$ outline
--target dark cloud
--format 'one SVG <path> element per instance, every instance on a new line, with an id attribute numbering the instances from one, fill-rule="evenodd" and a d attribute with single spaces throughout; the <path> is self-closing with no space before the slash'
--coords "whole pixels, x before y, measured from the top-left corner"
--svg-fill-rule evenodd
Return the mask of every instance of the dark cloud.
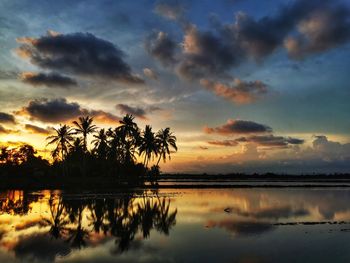
<path id="1" fill-rule="evenodd" d="M 44 122 L 54 123 L 61 122 L 66 122 L 76 118 L 83 115 L 89 115 L 94 117 L 95 121 L 100 122 L 118 122 L 120 118 L 110 113 L 100 110 L 89 110 L 81 107 L 78 103 L 74 102 L 68 102 L 65 98 L 49 99 L 44 98 L 30 101 L 28 105 L 22 108 L 23 109 L 17 113 L 31 117 L 29 119 L 38 120 Z"/>
<path id="2" fill-rule="evenodd" d="M 43 85 L 49 87 L 57 87 L 68 88 L 72 86 L 76 86 L 77 82 L 73 79 L 69 77 L 61 75 L 62 74 L 56 73 L 41 73 L 25 72 L 21 74 L 21 80 L 26 83 L 28 83 L 35 86 L 39 86 Z"/>
<path id="3" fill-rule="evenodd" d="M 164 1 L 158 2 L 155 6 L 155 12 L 160 15 L 168 19 L 173 20 L 177 20 L 181 18 L 183 16 L 185 9 L 179 2 L 174 0 L 175 1 Z"/>
<path id="4" fill-rule="evenodd" d="M 31 119 L 38 120 L 45 122 L 64 122 L 72 119 L 77 117 L 81 115 L 81 109 L 79 104 L 75 102 L 69 103 L 66 99 L 62 98 L 56 99 L 40 99 L 34 100 L 29 102 L 28 106 L 24 107 L 22 110 L 23 113 L 29 115 Z"/>
<path id="5" fill-rule="evenodd" d="M 161 32 L 154 32 L 147 37 L 145 43 L 145 47 L 148 53 L 160 61 L 163 65 L 167 66 L 175 64 L 177 62 L 176 57 L 176 55 L 177 43 L 173 40 L 164 32 L 159 31 Z"/>
<path id="6" fill-rule="evenodd" d="M 12 114 L 9 114 L 4 112 L 0 112 L 0 123 L 7 123 L 14 124 L 16 123 L 15 118 Z"/>
<path id="7" fill-rule="evenodd" d="M 17 53 L 24 58 L 29 58 L 32 63 L 44 69 L 56 70 L 72 74 L 105 78 L 131 83 L 144 83 L 140 77 L 133 74 L 129 65 L 123 60 L 124 54 L 120 49 L 110 42 L 99 38 L 90 33 L 82 33 L 60 34 L 49 32 L 48 35 L 37 38 L 24 37 L 17 40 L 22 45 L 17 49 Z"/>
<path id="8" fill-rule="evenodd" d="M 259 80 L 253 81 L 248 81 L 248 82 L 237 79 L 234 80 L 232 86 L 221 82 L 216 82 L 206 79 L 201 79 L 200 84 L 217 95 L 235 103 L 242 104 L 250 103 L 256 100 L 266 93 L 268 89 L 266 84 Z"/>
<path id="9" fill-rule="evenodd" d="M 213 29 L 209 31 L 199 30 L 196 25 L 188 23 L 183 24 L 184 34 L 182 45 L 182 52 L 177 53 L 177 71 L 180 76 L 192 80 L 217 76 L 225 76 L 230 69 L 250 59 L 261 61 L 278 49 L 285 47 L 291 56 L 299 58 L 311 53 L 322 52 L 341 44 L 346 43 L 350 38 L 350 12 L 348 7 L 341 5 L 336 1 L 324 0 L 326 1 L 312 0 L 307 1 L 301 0 L 296 0 L 280 6 L 274 14 L 261 17 L 257 19 L 242 12 L 237 12 L 234 23 L 223 24 L 216 18 L 211 20 Z M 168 51 L 167 56 L 159 56 L 157 52 L 151 54 L 160 61 L 163 57 L 174 58 L 174 48 L 162 48 L 160 54 L 165 54 L 164 50 Z M 162 37 L 154 35 L 153 40 L 157 44 Z M 299 31 L 299 35 L 295 36 L 296 31 Z M 161 36 L 167 36 L 162 31 Z M 171 47 L 176 46 L 173 41 Z"/>
<path id="10" fill-rule="evenodd" d="M 299 145 L 304 143 L 304 140 L 296 138 L 279 136 L 271 135 L 257 135 L 259 136 L 242 137 L 235 140 L 238 142 L 250 142 L 255 143 L 260 146 L 273 147 L 285 147 L 291 144 L 292 145 Z"/>
<path id="11" fill-rule="evenodd" d="M 50 130 L 49 129 L 40 127 L 35 125 L 29 124 L 25 124 L 25 129 L 30 132 L 33 133 L 42 134 L 46 135 L 50 134 Z"/>
<path id="12" fill-rule="evenodd" d="M 148 107 L 146 108 L 134 107 L 124 104 L 117 104 L 116 107 L 122 114 L 130 114 L 141 119 L 147 119 L 147 114 L 158 110 L 162 110 L 158 107 Z"/>
<path id="13" fill-rule="evenodd" d="M 350 9 L 346 6 L 338 6 L 334 7 L 329 7 L 322 10 L 318 10 L 314 12 L 306 18 L 299 22 L 298 26 L 298 30 L 300 34 L 295 37 L 290 37 L 285 40 L 285 46 L 287 49 L 290 56 L 294 58 L 302 58 L 310 54 L 322 52 L 347 42 L 350 38 Z"/>
<path id="14" fill-rule="evenodd" d="M 225 140 L 221 141 L 217 140 L 215 141 L 208 141 L 208 143 L 213 145 L 222 146 L 233 147 L 238 145 L 239 143 L 235 140 Z"/>
<path id="15" fill-rule="evenodd" d="M 272 132 L 272 129 L 268 126 L 254 122 L 250 121 L 229 119 L 226 124 L 223 125 L 215 128 L 205 127 L 204 130 L 207 133 L 216 133 L 222 135 L 231 135 L 240 134 L 259 133 L 263 133 Z"/>
<path id="16" fill-rule="evenodd" d="M 186 28 L 183 43 L 183 55 L 177 69 L 180 76 L 190 80 L 209 76 L 222 74 L 234 65 L 238 64 L 241 59 L 241 52 L 237 52 L 239 47 L 235 47 L 234 42 L 230 42 L 226 41 L 221 37 L 211 32 L 203 32 L 198 30 L 196 26 L 191 25 Z"/>

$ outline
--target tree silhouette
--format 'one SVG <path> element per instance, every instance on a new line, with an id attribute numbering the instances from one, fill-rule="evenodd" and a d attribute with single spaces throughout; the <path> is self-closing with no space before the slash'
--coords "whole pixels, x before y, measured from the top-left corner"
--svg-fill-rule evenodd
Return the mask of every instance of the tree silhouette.
<path id="1" fill-rule="evenodd" d="M 91 142 L 94 144 L 94 152 L 96 155 L 98 159 L 102 159 L 102 160 L 106 159 L 108 150 L 107 137 L 107 133 L 106 135 L 105 129 L 100 129 L 98 133 L 92 137 L 96 138 Z"/>
<path id="2" fill-rule="evenodd" d="M 87 138 L 88 134 L 90 134 L 96 131 L 97 127 L 95 127 L 97 126 L 92 124 L 93 120 L 93 118 L 89 116 L 85 116 L 87 117 L 79 117 L 79 122 L 77 121 L 73 121 L 73 124 L 76 126 L 75 131 L 77 134 L 81 134 L 83 138 L 83 143 L 84 151 L 87 151 Z"/>
<path id="3" fill-rule="evenodd" d="M 73 145 L 70 143 L 74 140 L 73 135 L 74 133 L 72 129 L 67 125 L 62 125 L 57 129 L 54 128 L 56 135 L 52 135 L 47 137 L 46 139 L 50 141 L 46 145 L 56 144 L 56 148 L 53 150 L 52 155 L 55 159 L 59 157 L 59 153 L 61 153 L 61 159 L 63 162 L 65 158 L 68 153 L 68 146 L 69 146 Z"/>
<path id="4" fill-rule="evenodd" d="M 148 162 L 153 156 L 157 156 L 158 154 L 158 148 L 157 141 L 156 141 L 154 133 L 152 132 L 152 128 L 150 125 L 146 125 L 145 129 L 142 134 L 140 141 L 139 151 L 140 155 L 144 154 L 144 160 L 143 164 L 147 167 L 148 167 Z"/>
<path id="5" fill-rule="evenodd" d="M 159 158 L 157 162 L 157 167 L 162 157 L 163 159 L 163 161 L 166 162 L 166 158 L 168 154 L 169 158 L 170 161 L 170 148 L 172 148 L 176 151 L 177 151 L 176 138 L 170 130 L 169 126 L 168 128 L 164 129 L 162 129 L 157 133 L 156 137 L 159 149 Z"/>

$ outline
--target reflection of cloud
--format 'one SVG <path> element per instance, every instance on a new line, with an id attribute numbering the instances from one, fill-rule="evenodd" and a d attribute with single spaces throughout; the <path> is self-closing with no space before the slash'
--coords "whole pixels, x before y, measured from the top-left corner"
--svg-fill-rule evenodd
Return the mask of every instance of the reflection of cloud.
<path id="1" fill-rule="evenodd" d="M 269 232 L 275 229 L 276 228 L 272 225 L 268 223 L 259 222 L 241 221 L 236 221 L 228 219 L 223 219 L 225 220 L 217 221 L 208 221 L 207 226 L 210 228 L 216 227 L 225 229 L 225 230 L 238 236 L 246 236 L 263 234 L 264 233 Z"/>
<path id="2" fill-rule="evenodd" d="M 291 206 L 282 206 L 278 207 L 274 207 L 255 209 L 252 211 L 244 211 L 239 208 L 240 207 L 227 208 L 225 209 L 229 209 L 226 211 L 232 212 L 238 215 L 246 217 L 250 217 L 258 219 L 271 219 L 288 218 L 298 216 L 305 216 L 309 214 L 309 211 L 305 209 L 300 208 L 300 209 L 293 210 Z"/>
<path id="3" fill-rule="evenodd" d="M 63 240 L 55 239 L 50 238 L 47 234 L 37 234 L 33 235 L 27 236 L 21 238 L 19 242 L 17 243 L 13 249 L 15 254 L 17 258 L 24 260 L 33 261 L 42 260 L 49 261 L 53 261 L 57 255 L 67 255 L 70 251 L 69 245 L 65 242 Z"/>

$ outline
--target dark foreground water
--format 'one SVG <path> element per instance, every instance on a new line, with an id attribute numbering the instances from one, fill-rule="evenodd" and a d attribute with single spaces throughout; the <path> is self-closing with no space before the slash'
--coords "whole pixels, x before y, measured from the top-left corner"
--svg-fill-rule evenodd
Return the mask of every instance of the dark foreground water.
<path id="1" fill-rule="evenodd" d="M 350 188 L 263 188 L 237 189 L 191 189 L 147 191 L 143 190 L 128 192 L 80 193 L 56 191 L 31 192 L 27 191 L 3 191 L 0 195 L 0 262 L 169 262 L 350 262 Z"/>

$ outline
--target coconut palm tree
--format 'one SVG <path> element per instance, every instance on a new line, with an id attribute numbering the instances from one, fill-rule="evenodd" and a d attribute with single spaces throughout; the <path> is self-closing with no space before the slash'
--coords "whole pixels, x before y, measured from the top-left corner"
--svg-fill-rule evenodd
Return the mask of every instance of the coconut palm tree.
<path id="1" fill-rule="evenodd" d="M 68 152 L 68 147 L 73 145 L 70 143 L 74 140 L 73 136 L 74 132 L 73 131 L 68 125 L 61 125 L 58 129 L 54 128 L 54 129 L 56 133 L 57 134 L 46 137 L 48 138 L 45 139 L 50 141 L 46 145 L 56 144 L 56 148 L 52 151 L 52 155 L 54 158 L 58 158 L 60 153 L 62 162 L 65 158 Z"/>
<path id="2" fill-rule="evenodd" d="M 170 148 L 172 148 L 176 151 L 177 151 L 176 138 L 170 130 L 169 126 L 168 128 L 164 129 L 162 129 L 157 133 L 156 137 L 158 148 L 159 154 L 159 158 L 157 162 L 157 167 L 162 157 L 163 159 L 163 161 L 166 162 L 166 158 L 168 154 L 169 158 L 169 160 L 171 159 L 170 154 L 171 153 Z"/>
<path id="3" fill-rule="evenodd" d="M 95 135 L 92 136 L 96 139 L 92 140 L 92 144 L 94 144 L 94 150 L 96 153 L 98 158 L 101 159 L 105 159 L 107 155 L 108 146 L 107 143 L 107 134 L 105 131 L 105 129 L 100 129 L 98 133 Z"/>
<path id="4" fill-rule="evenodd" d="M 123 117 L 123 118 L 120 122 L 121 125 L 117 128 L 121 133 L 125 140 L 129 140 L 138 141 L 139 133 L 139 129 L 137 125 L 134 121 L 134 116 L 127 114 L 127 115 Z"/>
<path id="5" fill-rule="evenodd" d="M 86 153 L 87 149 L 87 138 L 88 134 L 95 132 L 97 128 L 97 126 L 92 124 L 93 120 L 93 118 L 89 116 L 85 116 L 87 117 L 79 117 L 79 122 L 75 121 L 73 121 L 73 124 L 76 126 L 75 131 L 77 134 L 81 134 L 83 137 L 83 144 L 84 150 Z"/>
<path id="6" fill-rule="evenodd" d="M 152 132 L 152 128 L 150 125 L 146 125 L 145 129 L 142 134 L 140 141 L 139 151 L 140 157 L 143 153 L 144 155 L 144 160 L 143 164 L 147 167 L 148 166 L 148 162 L 153 156 L 157 156 L 158 154 L 158 147 L 156 139 L 154 133 Z"/>

